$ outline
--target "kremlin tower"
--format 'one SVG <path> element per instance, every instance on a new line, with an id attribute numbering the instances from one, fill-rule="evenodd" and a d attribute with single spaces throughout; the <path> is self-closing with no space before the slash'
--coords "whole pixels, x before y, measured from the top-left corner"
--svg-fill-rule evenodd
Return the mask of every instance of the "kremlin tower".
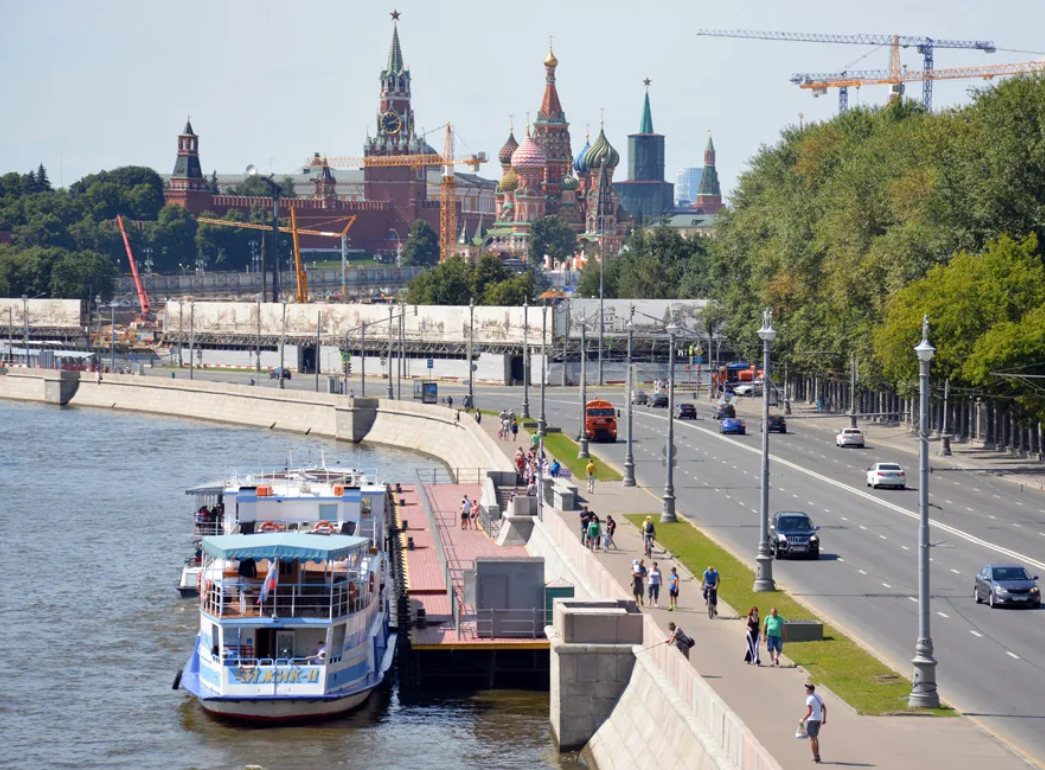
<path id="1" fill-rule="evenodd" d="M 210 202 L 211 192 L 203 176 L 200 163 L 198 137 L 193 131 L 191 120 L 187 119 L 183 132 L 178 137 L 178 146 L 175 167 L 169 183 L 169 188 L 165 193 L 165 202 L 183 206 L 192 211 L 199 211 Z"/>
<path id="2" fill-rule="evenodd" d="M 650 79 L 645 79 L 646 92 L 639 132 L 628 136 L 628 180 L 617 183 L 621 204 L 638 225 L 647 218 L 658 216 L 670 210 L 673 204 L 673 185 L 664 180 L 665 158 L 665 137 L 654 132 L 649 97 Z"/>
<path id="3" fill-rule="evenodd" d="M 715 164 L 715 151 L 710 131 L 708 132 L 708 140 L 704 154 L 704 166 L 695 202 L 692 208 L 703 214 L 716 214 L 723 206 L 720 185 Z"/>

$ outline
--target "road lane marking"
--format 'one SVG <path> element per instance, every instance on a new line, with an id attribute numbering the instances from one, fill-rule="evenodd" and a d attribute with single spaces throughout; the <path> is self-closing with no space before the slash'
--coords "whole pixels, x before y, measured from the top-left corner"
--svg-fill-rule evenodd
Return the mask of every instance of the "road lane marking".
<path id="1" fill-rule="evenodd" d="M 839 562 L 843 562 L 845 561 L 844 558 L 840 557 L 837 557 L 837 561 Z"/>
<path id="2" fill-rule="evenodd" d="M 881 534 L 879 535 L 880 539 L 886 540 L 888 539 L 887 536 L 881 535 Z"/>
<path id="3" fill-rule="evenodd" d="M 1020 656 L 1019 656 L 1012 652 L 1006 650 L 1006 654 L 1014 659 L 1019 660 L 1020 660 Z"/>
<path id="4" fill-rule="evenodd" d="M 996 516 L 994 515 L 990 515 L 989 513 L 989 518 L 993 520 L 996 520 Z"/>
<path id="5" fill-rule="evenodd" d="M 961 574 L 960 571 L 957 570 L 953 568 L 949 569 L 952 573 L 960 575 Z"/>
<path id="6" fill-rule="evenodd" d="M 859 573 L 865 575 L 869 574 L 865 571 L 866 570 L 861 569 L 857 571 L 861 572 Z"/>
<path id="7" fill-rule="evenodd" d="M 973 510 L 974 509 L 970 507 L 966 507 L 966 510 L 972 512 Z"/>
<path id="8" fill-rule="evenodd" d="M 904 550 L 910 550 L 908 546 L 904 545 L 901 545 L 901 548 Z"/>
<path id="9" fill-rule="evenodd" d="M 913 602 L 917 603 L 918 601 L 918 599 L 914 597 L 908 596 L 907 598 Z"/>
<path id="10" fill-rule="evenodd" d="M 983 636 L 984 635 L 974 630 L 970 629 L 970 633 L 977 637 L 982 638 Z"/>
<path id="11" fill-rule="evenodd" d="M 945 500 L 945 504 L 946 503 L 950 505 L 953 505 L 953 501 L 949 500 Z"/>
<path id="12" fill-rule="evenodd" d="M 859 525 L 859 528 L 866 531 L 867 529 L 867 527 L 863 525 Z"/>
<path id="13" fill-rule="evenodd" d="M 940 617 L 945 618 L 949 618 L 949 615 L 941 611 L 937 611 L 937 613 Z"/>
<path id="14" fill-rule="evenodd" d="M 883 582 L 882 581 L 882 586 L 887 588 L 891 588 L 892 587 L 890 584 Z"/>

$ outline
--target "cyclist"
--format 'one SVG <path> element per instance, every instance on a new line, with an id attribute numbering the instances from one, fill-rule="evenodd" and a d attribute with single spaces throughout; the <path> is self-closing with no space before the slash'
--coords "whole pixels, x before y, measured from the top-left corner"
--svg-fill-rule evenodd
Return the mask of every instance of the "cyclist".
<path id="1" fill-rule="evenodd" d="M 647 516 L 642 528 L 643 539 L 644 543 L 644 552 L 646 557 L 651 558 L 652 556 L 655 543 L 655 527 L 653 521 L 652 516 Z"/>
<path id="2" fill-rule="evenodd" d="M 713 566 L 709 566 L 702 576 L 702 582 L 701 586 L 705 600 L 709 605 L 713 607 L 717 606 L 717 589 L 719 582 L 720 576 Z"/>

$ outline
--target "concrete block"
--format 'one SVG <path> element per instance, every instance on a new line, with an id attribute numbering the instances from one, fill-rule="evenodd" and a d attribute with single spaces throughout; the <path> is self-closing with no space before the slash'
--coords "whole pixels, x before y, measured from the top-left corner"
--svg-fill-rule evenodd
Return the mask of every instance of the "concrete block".
<path id="1" fill-rule="evenodd" d="M 568 716 L 592 716 L 593 712 L 592 707 L 592 699 L 589 697 L 560 697 L 560 720 Z"/>
<path id="2" fill-rule="evenodd" d="M 553 655 L 552 657 L 558 659 L 558 664 L 561 681 L 575 681 L 578 677 L 578 656 L 572 655 Z"/>
<path id="3" fill-rule="evenodd" d="M 635 663 L 634 655 L 630 656 L 621 655 L 616 657 L 615 663 L 616 665 L 616 673 L 615 677 L 617 681 L 626 682 L 630 680 Z"/>
<path id="4" fill-rule="evenodd" d="M 633 613 L 629 612 L 622 615 L 616 616 L 617 620 L 617 628 L 616 641 L 619 643 L 625 643 L 639 645 L 643 645 L 644 633 L 643 635 L 644 624 L 643 615 L 639 612 Z"/>
<path id="5" fill-rule="evenodd" d="M 593 697 L 601 699 L 613 699 L 617 701 L 625 686 L 625 683 L 600 681 L 595 683 L 593 693 Z"/>
<path id="6" fill-rule="evenodd" d="M 593 717 L 589 715 L 564 715 L 560 721 L 559 730 L 557 737 L 561 751 L 577 750 L 584 746 L 595 732 L 595 722 Z"/>
<path id="7" fill-rule="evenodd" d="M 585 654 L 571 657 L 577 657 L 577 679 L 581 681 L 595 682 L 598 678 L 598 673 L 597 656 L 592 654 Z"/>
<path id="8" fill-rule="evenodd" d="M 567 698 L 592 698 L 595 693 L 595 689 L 600 683 L 584 681 L 571 681 L 565 683 L 563 691 Z"/>
<path id="9" fill-rule="evenodd" d="M 598 680 L 601 682 L 616 682 L 616 655 L 610 654 L 598 654 Z"/>
<path id="10" fill-rule="evenodd" d="M 784 627 L 785 638 L 789 642 L 823 641 L 823 622 L 816 620 L 785 620 Z"/>

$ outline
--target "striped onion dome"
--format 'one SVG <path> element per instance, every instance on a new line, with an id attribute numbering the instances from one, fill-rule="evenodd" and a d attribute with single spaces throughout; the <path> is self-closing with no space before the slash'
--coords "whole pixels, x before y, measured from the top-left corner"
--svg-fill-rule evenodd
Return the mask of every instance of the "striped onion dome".
<path id="1" fill-rule="evenodd" d="M 511 162 L 512 168 L 517 170 L 534 169 L 543 169 L 547 163 L 547 158 L 543 150 L 534 140 L 530 135 L 529 129 L 527 129 L 527 136 L 511 156 Z"/>
<path id="2" fill-rule="evenodd" d="M 585 155 L 592 147 L 586 135 L 586 141 L 584 146 L 575 157 L 573 161 L 573 167 L 575 172 L 579 174 L 587 173 L 588 167 L 585 162 Z"/>
<path id="3" fill-rule="evenodd" d="M 510 167 L 503 176 L 498 185 L 498 192 L 508 192 L 513 191 L 518 187 L 519 178 L 515 171 Z"/>
<path id="4" fill-rule="evenodd" d="M 614 149 L 605 136 L 604 130 L 600 128 L 600 133 L 595 142 L 585 155 L 585 162 L 589 169 L 593 170 L 604 164 L 611 169 L 616 168 L 620 159 L 619 153 Z"/>
<path id="5" fill-rule="evenodd" d="M 578 189 L 579 183 L 577 179 L 571 174 L 567 174 L 563 180 L 560 188 L 564 191 L 573 191 Z"/>
<path id="6" fill-rule="evenodd" d="M 514 134 L 511 130 L 507 140 L 498 153 L 498 158 L 502 165 L 509 165 L 511 162 L 512 155 L 519 146 L 518 141 L 514 138 Z"/>

